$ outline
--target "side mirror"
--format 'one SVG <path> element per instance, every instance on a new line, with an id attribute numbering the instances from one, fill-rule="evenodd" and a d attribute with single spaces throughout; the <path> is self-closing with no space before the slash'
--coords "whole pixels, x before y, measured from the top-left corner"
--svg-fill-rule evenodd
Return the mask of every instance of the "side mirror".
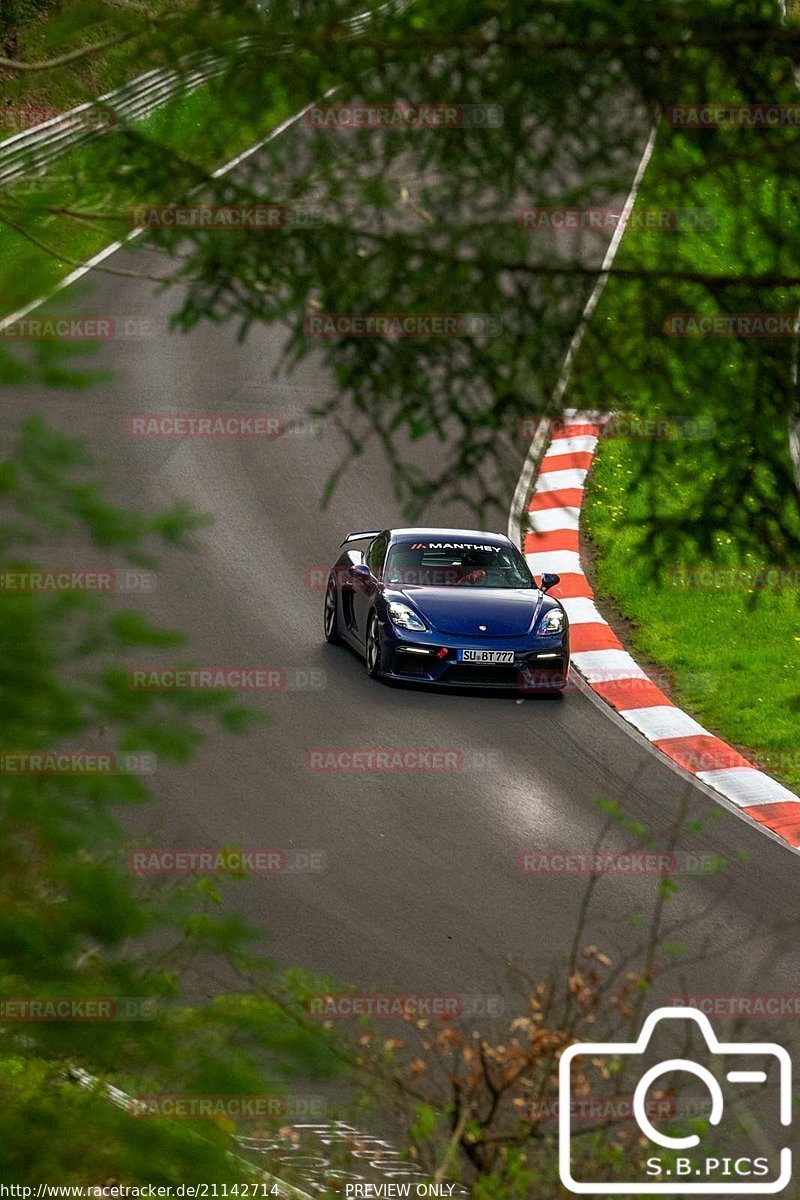
<path id="1" fill-rule="evenodd" d="M 543 592 L 546 592 L 556 585 L 560 582 L 560 575 L 553 573 L 542 573 L 540 587 Z"/>
<path id="2" fill-rule="evenodd" d="M 353 584 L 357 583 L 368 584 L 371 580 L 372 576 L 369 567 L 365 564 L 359 564 L 352 567 L 351 573 Z"/>

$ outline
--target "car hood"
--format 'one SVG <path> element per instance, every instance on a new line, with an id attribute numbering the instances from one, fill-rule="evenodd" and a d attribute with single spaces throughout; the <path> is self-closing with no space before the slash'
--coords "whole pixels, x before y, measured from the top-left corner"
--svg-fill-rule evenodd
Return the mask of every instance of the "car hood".
<path id="1" fill-rule="evenodd" d="M 542 593 L 536 589 L 515 589 L 475 588 L 469 586 L 427 587 L 408 586 L 402 589 L 392 589 L 387 598 L 408 602 L 420 612 L 433 629 L 442 633 L 478 637 L 508 637 L 524 635 L 529 632 L 537 619 L 543 600 Z"/>

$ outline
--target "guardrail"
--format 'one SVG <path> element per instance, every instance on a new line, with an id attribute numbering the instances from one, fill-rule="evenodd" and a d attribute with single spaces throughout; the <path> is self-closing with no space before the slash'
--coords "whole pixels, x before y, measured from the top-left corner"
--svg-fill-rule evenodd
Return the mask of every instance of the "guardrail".
<path id="1" fill-rule="evenodd" d="M 110 1103 L 130 1114 L 136 1100 L 121 1089 L 107 1082 L 103 1082 L 82 1068 L 75 1066 L 68 1066 L 66 1076 L 84 1090 L 93 1090 L 101 1086 L 101 1092 Z M 273 1190 L 283 1200 L 313 1200 L 308 1193 L 282 1180 L 240 1155 L 229 1152 L 228 1157 L 232 1162 L 241 1164 L 244 1172 L 258 1176 L 267 1184 L 271 1195 Z"/>
<path id="2" fill-rule="evenodd" d="M 180 69 L 153 69 L 127 84 L 92 101 L 55 116 L 30 129 L 14 134 L 0 143 L 0 186 L 13 182 L 27 175 L 42 173 L 64 152 L 112 131 L 116 126 L 92 127 L 87 115 L 100 109 L 112 109 L 116 119 L 124 122 L 141 119 L 181 92 L 191 92 L 224 70 L 224 60 L 218 55 L 207 52 L 195 56 Z"/>
<path id="3" fill-rule="evenodd" d="M 94 100 L 57 115 L 31 128 L 12 135 L 0 143 L 0 187 L 29 175 L 43 173 L 66 151 L 113 131 L 118 126 L 91 127 L 85 114 L 102 109 L 111 109 L 122 124 L 144 118 L 178 94 L 188 94 L 225 71 L 227 59 L 217 53 L 206 51 L 187 56 L 178 68 L 158 68 L 150 70 L 126 84 Z M 389 0 L 374 9 L 356 15 L 341 22 L 357 37 L 376 16 L 392 11 L 400 14 L 408 8 L 413 0 Z M 232 45 L 244 51 L 254 38 L 244 36 Z M 292 49 L 292 43 L 287 41 L 276 53 L 287 53 Z"/>

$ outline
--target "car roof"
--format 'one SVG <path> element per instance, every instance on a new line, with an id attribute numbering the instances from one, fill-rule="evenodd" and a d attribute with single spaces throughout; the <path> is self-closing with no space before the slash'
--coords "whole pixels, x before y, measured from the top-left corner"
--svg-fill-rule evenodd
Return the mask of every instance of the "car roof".
<path id="1" fill-rule="evenodd" d="M 506 545 L 514 545 L 506 535 L 493 532 L 469 529 L 440 527 L 410 527 L 393 529 L 388 531 L 392 542 L 402 542 L 413 541 L 419 538 L 432 538 L 449 542 L 470 541 Z"/>

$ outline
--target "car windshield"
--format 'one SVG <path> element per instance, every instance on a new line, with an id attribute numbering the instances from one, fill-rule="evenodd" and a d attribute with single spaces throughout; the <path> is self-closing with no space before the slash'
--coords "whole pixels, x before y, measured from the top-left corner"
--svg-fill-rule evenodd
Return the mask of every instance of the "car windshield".
<path id="1" fill-rule="evenodd" d="M 510 546 L 437 541 L 396 543 L 389 550 L 383 576 L 385 583 L 401 586 L 420 586 L 439 587 L 454 586 L 519 589 L 536 587 L 523 555 L 515 548 Z"/>

